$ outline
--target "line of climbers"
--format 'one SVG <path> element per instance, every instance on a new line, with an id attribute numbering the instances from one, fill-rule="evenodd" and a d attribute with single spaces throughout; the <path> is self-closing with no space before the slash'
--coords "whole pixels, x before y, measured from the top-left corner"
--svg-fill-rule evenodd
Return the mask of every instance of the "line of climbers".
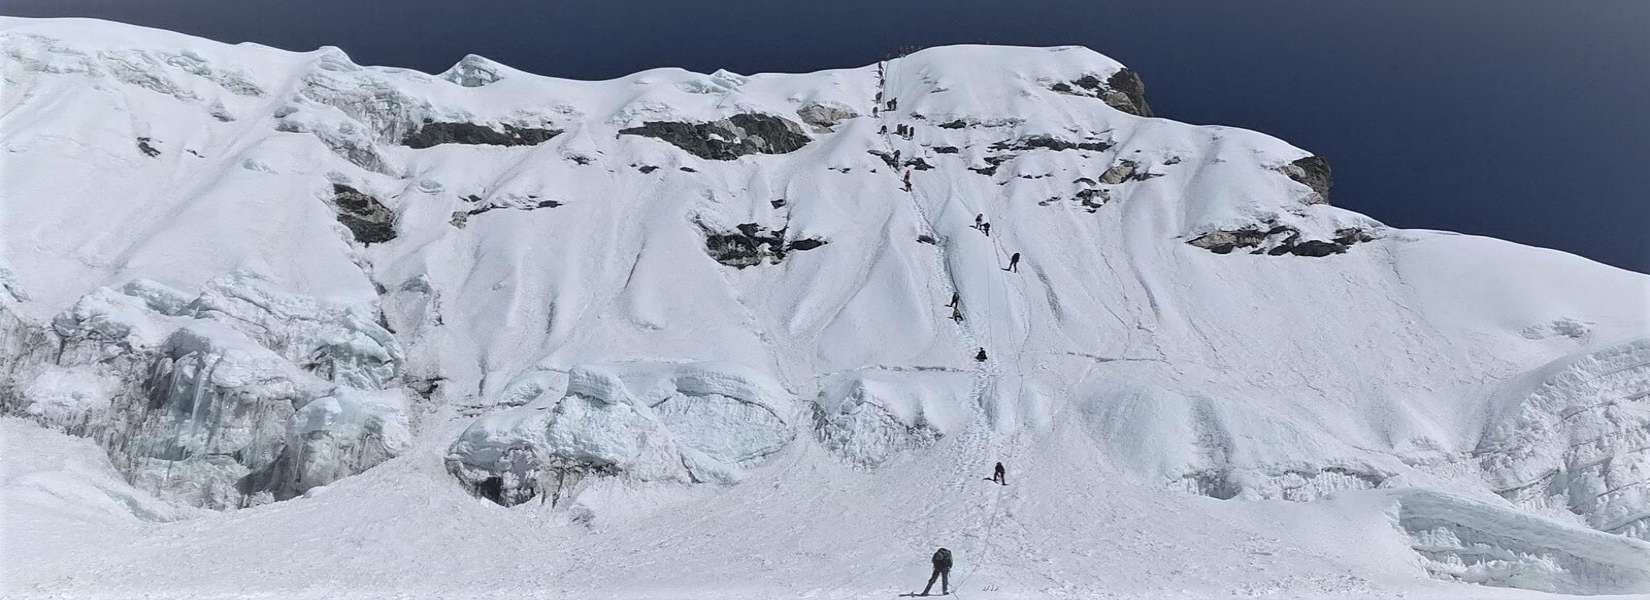
<path id="1" fill-rule="evenodd" d="M 932 572 L 926 586 L 920 594 L 905 594 L 929 596 L 936 580 L 940 581 L 942 595 L 949 595 L 949 573 L 953 566 L 953 555 L 949 549 L 941 547 L 931 557 Z M 873 116 L 878 115 L 879 109 L 890 112 L 897 111 L 897 98 L 883 99 L 886 81 L 885 62 L 879 62 L 877 66 L 878 86 L 872 111 Z M 963 321 L 960 293 L 954 290 L 946 307 L 952 308 L 952 319 L 959 324 Z M 1006 472 L 1002 461 L 994 465 L 993 476 L 987 480 L 1006 487 Z M 991 224 L 985 220 L 983 213 L 976 216 L 973 227 L 989 238 Z M 914 127 L 896 123 L 895 134 L 908 140 L 914 136 Z M 1017 273 L 1021 254 L 1015 251 L 1010 257 L 1008 267 L 1001 270 Z M 913 192 L 910 169 L 906 169 L 901 177 L 905 193 Z M 981 362 L 989 360 L 984 346 L 977 348 L 975 360 Z M 891 154 L 895 163 L 899 162 L 899 149 L 893 149 Z M 885 124 L 879 127 L 878 135 L 885 135 L 889 132 Z"/>

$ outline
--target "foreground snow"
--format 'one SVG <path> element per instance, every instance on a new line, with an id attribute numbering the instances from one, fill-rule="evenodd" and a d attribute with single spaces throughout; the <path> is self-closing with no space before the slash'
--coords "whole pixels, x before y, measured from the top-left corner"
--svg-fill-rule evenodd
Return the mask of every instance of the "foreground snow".
<path id="1" fill-rule="evenodd" d="M 1444 232 L 1396 230 L 1330 205 L 1326 164 L 1262 133 L 1151 118 L 1123 66 L 1083 48 L 938 47 L 872 67 L 795 75 L 698 74 L 664 68 L 601 83 L 545 79 L 471 56 L 441 76 L 355 65 L 335 48 L 299 54 L 93 21 L 0 19 L 6 92 L 0 101 L 0 411 L 4 593 L 50 597 L 212 596 L 879 597 L 919 588 L 935 545 L 958 554 L 953 580 L 965 597 L 1198 598 L 1214 596 L 1512 598 L 1650 591 L 1650 278 L 1555 252 Z M 997 460 L 1009 466 L 1009 488 L 984 482 Z"/>
<path id="2" fill-rule="evenodd" d="M 1363 492 L 1320 503 L 1224 502 L 1125 484 L 1086 451 L 1081 433 L 1063 431 L 1036 445 L 994 447 L 980 430 L 937 445 L 931 454 L 870 473 L 844 468 L 809 450 L 794 450 L 738 487 L 650 492 L 612 483 L 586 492 L 585 499 L 598 498 L 605 511 L 593 519 L 535 503 L 508 510 L 455 489 L 434 453 L 407 456 L 294 501 L 171 523 L 108 519 L 98 524 L 50 517 L 62 504 L 29 502 L 40 478 L 93 479 L 96 475 L 48 465 L 16 464 L 10 457 L 45 451 L 94 460 L 99 453 L 90 445 L 8 418 L 4 426 L 6 540 L 48 552 L 18 553 L 3 564 L 10 591 L 25 596 L 96 597 L 457 597 L 475 594 L 551 598 L 866 598 L 909 592 L 926 581 L 926 555 L 939 539 L 959 555 L 952 581 L 966 598 L 1194 598 L 1227 597 L 1344 598 L 1545 598 L 1545 594 L 1428 581 L 1395 517 L 1426 518 L 1507 532 L 1534 527 L 1534 543 L 1560 548 L 1578 542 L 1600 576 L 1631 571 L 1650 558 L 1650 544 L 1573 539 L 1602 535 L 1470 502 L 1398 491 Z M 991 465 L 978 454 L 992 449 L 1025 458 L 1076 453 L 1070 467 L 1030 461 L 1004 488 L 983 480 Z M 1508 574 L 1536 579 L 1550 574 L 1534 556 Z M 1527 553 L 1528 547 L 1484 547 L 1483 552 Z"/>

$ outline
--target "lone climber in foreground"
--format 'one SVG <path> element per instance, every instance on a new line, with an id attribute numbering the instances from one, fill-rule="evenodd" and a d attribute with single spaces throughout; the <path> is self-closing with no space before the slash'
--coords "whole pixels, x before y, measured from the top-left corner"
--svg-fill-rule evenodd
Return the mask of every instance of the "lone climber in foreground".
<path id="1" fill-rule="evenodd" d="M 1018 272 L 1017 266 L 1021 257 L 1020 253 L 1016 252 L 1011 255 L 1008 267 L 1003 270 L 1011 272 Z"/>
<path id="2" fill-rule="evenodd" d="M 930 595 L 931 587 L 937 578 L 942 582 L 942 595 L 949 594 L 948 586 L 949 572 L 952 566 L 952 556 L 949 550 L 942 547 L 937 550 L 931 559 L 933 570 L 930 578 L 921 595 L 926 596 Z"/>
<path id="3" fill-rule="evenodd" d="M 995 466 L 994 473 L 992 481 L 1001 485 L 1006 485 L 1005 469 L 1003 464 L 1001 462 L 997 462 Z"/>

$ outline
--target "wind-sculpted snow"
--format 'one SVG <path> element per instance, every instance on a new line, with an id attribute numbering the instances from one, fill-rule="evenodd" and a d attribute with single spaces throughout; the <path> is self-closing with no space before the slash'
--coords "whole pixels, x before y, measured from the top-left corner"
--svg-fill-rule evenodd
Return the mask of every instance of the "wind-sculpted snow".
<path id="1" fill-rule="evenodd" d="M 1521 506 L 1568 516 L 1572 513 L 1599 530 L 1650 540 L 1650 339 L 1638 339 L 1598 351 L 1561 359 L 1526 378 L 1542 377 L 1530 389 L 1528 381 L 1516 382 L 1494 409 L 1497 415 L 1475 453 L 1495 492 Z"/>
<path id="2" fill-rule="evenodd" d="M 1506 550 L 1563 566 L 1536 580 L 1504 575 L 1461 549 L 1535 547 L 1528 537 L 1488 539 L 1513 520 L 1451 521 L 1418 552 L 1410 528 L 1352 500 L 1430 489 L 1464 494 L 1516 516 L 1544 515 L 1601 533 L 1573 538 L 1576 547 L 1646 536 L 1644 393 L 1650 279 L 1560 253 L 1443 232 L 1396 229 L 1332 205 L 1330 160 L 1254 131 L 1152 118 L 1141 76 L 1084 47 L 940 46 L 860 67 L 801 74 L 696 73 L 664 67 L 606 81 L 551 79 L 470 55 L 440 75 L 355 64 L 337 47 L 298 53 L 94 21 L 0 19 L 0 407 L 31 422 L 95 440 L 136 492 L 200 506 L 257 510 L 200 524 L 198 531 L 317 545 L 315 519 L 331 519 L 351 542 L 304 555 L 150 564 L 113 552 L 98 572 L 141 588 L 225 568 L 280 596 L 315 572 L 362 574 L 456 597 L 503 585 L 520 595 L 674 589 L 689 578 L 745 581 L 756 570 L 773 576 L 727 598 L 799 594 L 793 580 L 850 572 L 819 597 L 865 597 L 867 580 L 892 595 L 905 558 L 946 544 L 1008 597 L 1096 597 L 1100 583 L 1161 582 L 1136 597 L 1206 597 L 1204 586 L 1322 595 L 1403 592 L 1437 577 L 1562 590 L 1647 591 L 1629 562 L 1598 579 L 1584 550 Z M 54 595 L 96 595 L 96 583 L 40 562 L 0 579 Z M 511 557 L 551 556 L 528 573 L 486 554 L 405 550 L 421 543 L 472 544 L 481 535 Z M 1311 533 L 1352 523 L 1370 547 Z M 1008 467 L 1010 487 L 978 490 L 998 460 Z M 191 533 L 168 550 L 198 556 L 210 533 Z M 387 563 L 313 562 L 333 555 L 399 557 Z M 637 551 L 662 568 L 617 574 Z M 99 482 L 98 505 L 132 495 Z"/>
<path id="3" fill-rule="evenodd" d="M 447 456 L 448 469 L 477 494 L 509 507 L 537 497 L 556 502 L 586 475 L 620 475 L 641 481 L 736 482 L 745 468 L 778 451 L 793 438 L 795 401 L 775 383 L 745 369 L 715 364 L 634 364 L 607 366 L 577 366 L 566 373 L 564 383 L 555 373 L 536 375 L 516 384 L 506 395 L 527 400 L 524 405 L 482 417 L 462 434 Z"/>
<path id="4" fill-rule="evenodd" d="M 1399 526 L 1408 533 L 1424 567 L 1435 576 L 1488 585 L 1514 587 L 1566 594 L 1634 594 L 1650 588 L 1650 544 L 1543 519 L 1469 499 L 1428 491 L 1408 491 L 1397 495 Z"/>

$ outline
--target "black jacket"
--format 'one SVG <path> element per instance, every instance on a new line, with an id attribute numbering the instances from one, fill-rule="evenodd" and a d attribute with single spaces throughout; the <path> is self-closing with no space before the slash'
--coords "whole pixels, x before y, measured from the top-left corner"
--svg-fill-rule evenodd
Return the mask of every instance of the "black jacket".
<path id="1" fill-rule="evenodd" d="M 952 556 L 949 550 L 945 548 L 941 548 L 936 551 L 932 558 L 933 566 L 937 569 L 944 571 L 948 571 L 952 566 Z"/>

